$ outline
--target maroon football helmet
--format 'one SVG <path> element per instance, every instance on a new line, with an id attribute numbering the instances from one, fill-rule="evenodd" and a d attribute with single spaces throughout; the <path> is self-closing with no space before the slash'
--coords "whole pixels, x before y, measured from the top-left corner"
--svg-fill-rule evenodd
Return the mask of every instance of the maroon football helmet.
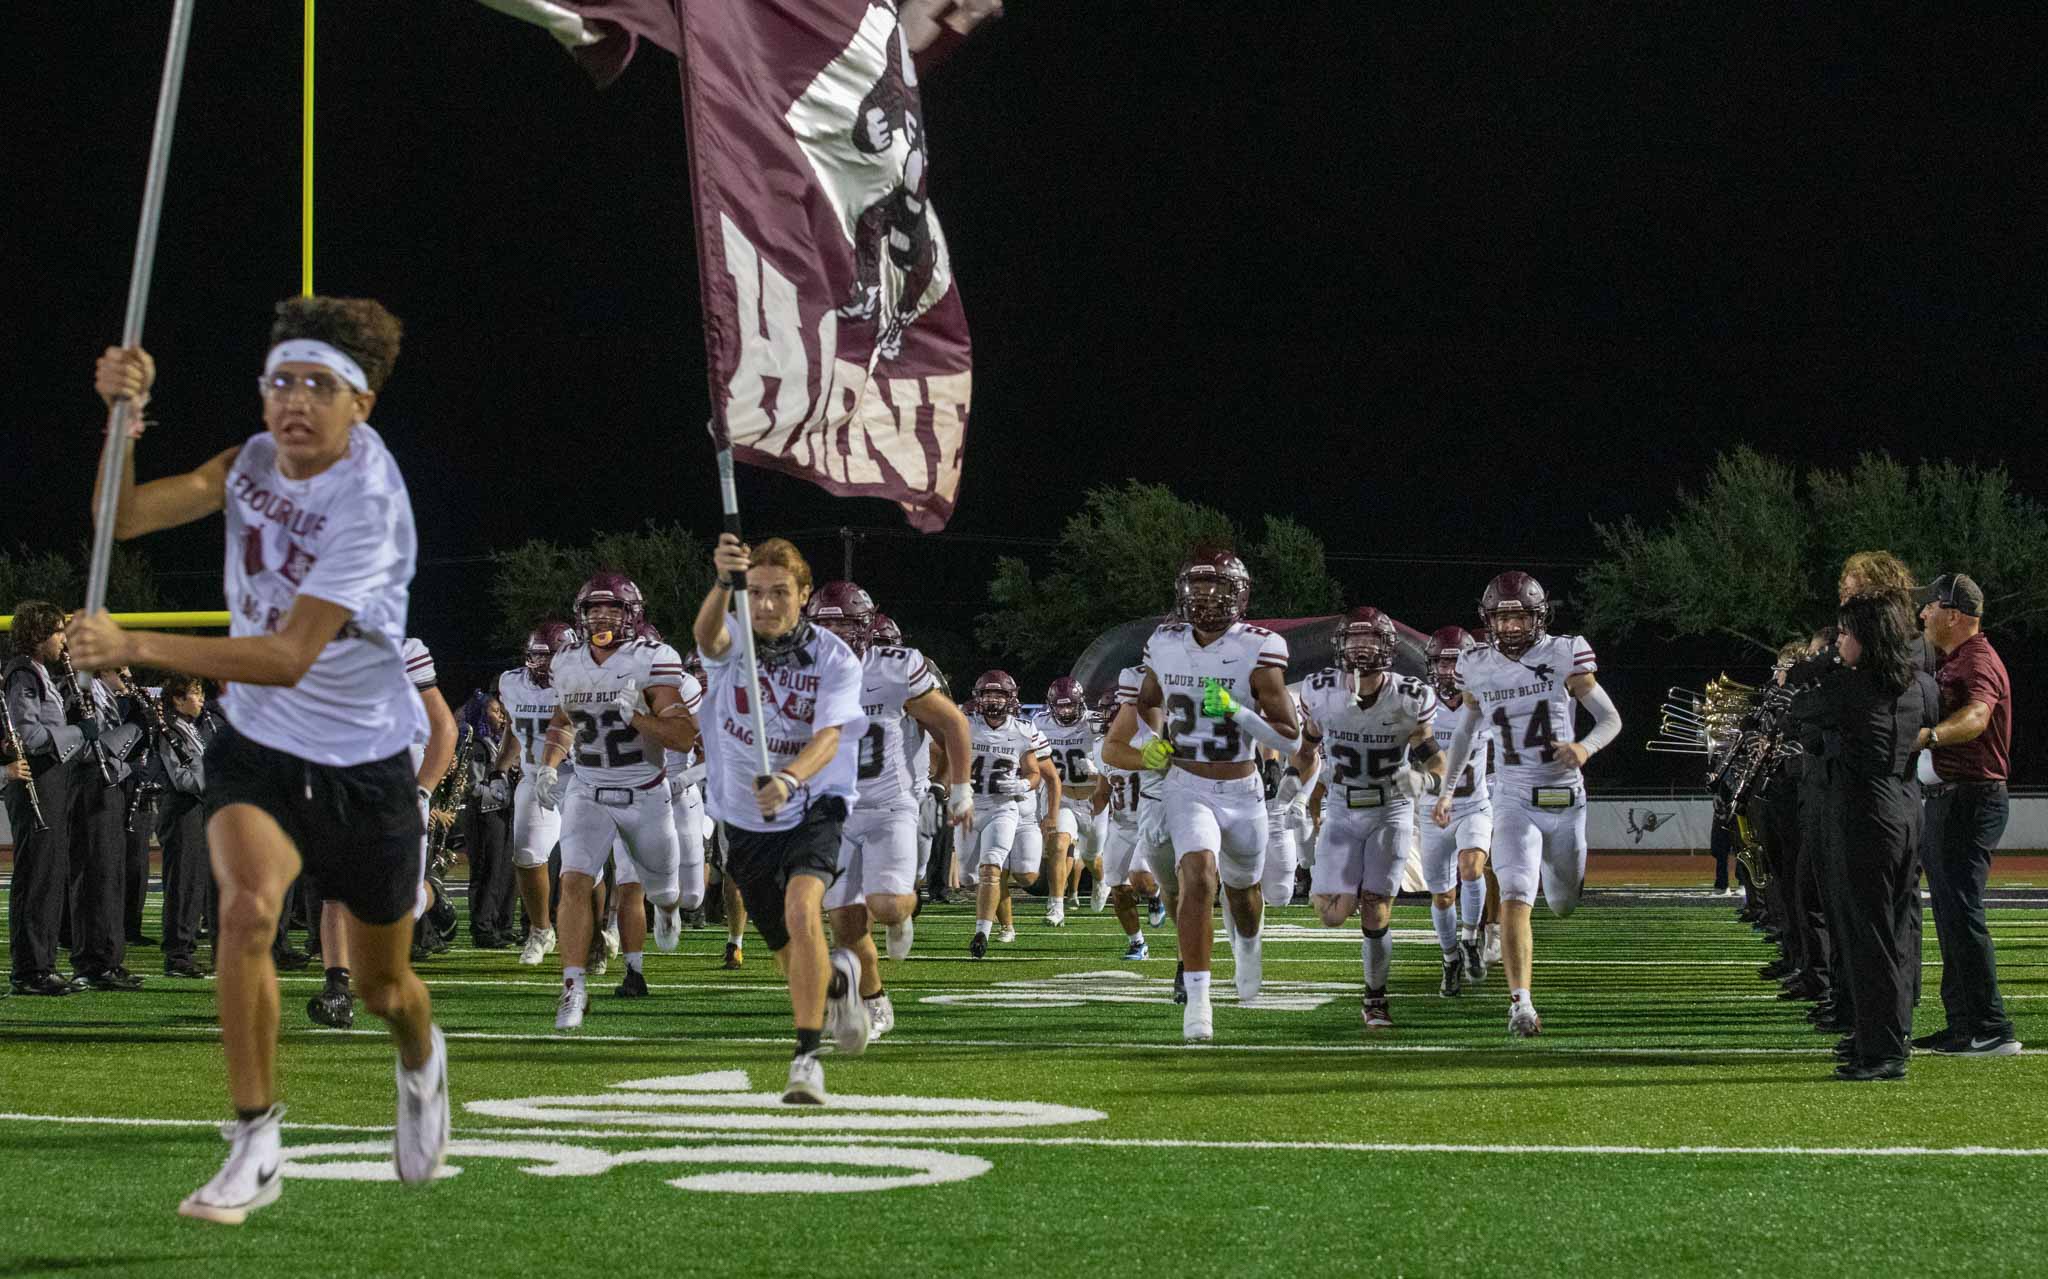
<path id="1" fill-rule="evenodd" d="M 1079 681 L 1068 676 L 1056 679 L 1049 685 L 1045 697 L 1045 704 L 1053 720 L 1062 725 L 1069 726 L 1079 723 L 1088 709 L 1085 691 Z"/>
<path id="2" fill-rule="evenodd" d="M 813 592 L 805 608 L 806 615 L 816 624 L 833 633 L 846 642 L 857 656 L 864 655 L 875 638 L 875 625 L 878 614 L 871 596 L 854 582 L 840 580 L 824 583 Z"/>
<path id="3" fill-rule="evenodd" d="M 1428 639 L 1428 662 L 1431 681 L 1441 695 L 1448 697 L 1456 693 L 1455 674 L 1459 656 L 1476 645 L 1474 637 L 1461 627 L 1453 625 L 1439 628 Z"/>
<path id="4" fill-rule="evenodd" d="M 586 581 L 576 594 L 573 610 L 577 623 L 587 641 L 594 647 L 608 648 L 636 637 L 645 618 L 644 599 L 640 587 L 624 574 L 613 570 L 601 570 Z M 612 606 L 620 611 L 621 619 L 614 629 L 601 629 L 593 626 L 588 617 L 591 608 Z"/>
<path id="5" fill-rule="evenodd" d="M 1331 636 L 1335 664 L 1341 669 L 1358 674 L 1370 674 L 1391 670 L 1395 660 L 1397 636 L 1393 621 L 1376 607 L 1363 606 L 1349 610 Z"/>
<path id="6" fill-rule="evenodd" d="M 1089 710 L 1089 717 L 1091 724 L 1097 733 L 1106 733 L 1114 720 L 1119 708 L 1117 691 L 1113 689 L 1104 692 L 1092 705 Z"/>
<path id="7" fill-rule="evenodd" d="M 1544 587 L 1532 576 L 1522 571 L 1508 571 L 1498 575 L 1489 582 L 1482 595 L 1478 613 L 1490 632 L 1495 649 L 1509 658 L 1518 658 L 1544 637 L 1549 615 L 1549 604 Z"/>
<path id="8" fill-rule="evenodd" d="M 1232 550 L 1212 545 L 1197 546 L 1183 564 L 1176 579 L 1177 616 L 1202 631 L 1221 632 L 1243 618 L 1249 602 L 1251 577 L 1242 560 Z"/>
<path id="9" fill-rule="evenodd" d="M 531 631 L 526 642 L 524 664 L 531 681 L 536 687 L 545 688 L 551 685 L 551 664 L 553 656 L 569 643 L 573 630 L 567 623 L 552 620 L 544 622 Z"/>
<path id="10" fill-rule="evenodd" d="M 874 615 L 872 626 L 872 642 L 884 646 L 900 647 L 904 646 L 904 637 L 899 627 L 887 614 L 877 611 Z"/>
<path id="11" fill-rule="evenodd" d="M 973 688 L 974 712 L 999 723 L 1021 711 L 1018 686 L 1013 677 L 1001 670 L 989 670 L 978 677 Z"/>

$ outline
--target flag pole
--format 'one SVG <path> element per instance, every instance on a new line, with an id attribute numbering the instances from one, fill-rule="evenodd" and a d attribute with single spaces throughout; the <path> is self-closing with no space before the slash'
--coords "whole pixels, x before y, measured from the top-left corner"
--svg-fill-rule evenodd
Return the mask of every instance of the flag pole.
<path id="1" fill-rule="evenodd" d="M 132 264 L 121 341 L 123 349 L 140 346 L 156 247 L 178 98 L 189 39 L 194 0 L 175 0 L 170 26 L 139 225 Z M 126 397 L 113 401 L 100 463 L 94 527 L 84 607 L 91 614 L 105 607 L 115 520 L 131 441 L 127 432 L 134 408 Z M 80 671 L 81 688 L 87 673 Z"/>
<path id="2" fill-rule="evenodd" d="M 733 596 L 734 606 L 739 616 L 744 670 L 749 692 L 747 702 L 755 749 L 757 784 L 772 774 L 766 735 L 757 657 L 745 574 L 729 579 L 727 584 Z M 727 446 L 717 450 L 717 461 L 725 530 L 736 538 L 742 537 L 737 499 L 734 464 L 731 448 Z M 714 424 L 714 435 L 723 437 Z"/>
<path id="3" fill-rule="evenodd" d="M 301 196 L 302 233 L 301 270 L 301 295 L 310 298 L 313 294 L 314 149 L 315 13 L 316 0 L 304 0 L 302 50 L 302 173 Z"/>

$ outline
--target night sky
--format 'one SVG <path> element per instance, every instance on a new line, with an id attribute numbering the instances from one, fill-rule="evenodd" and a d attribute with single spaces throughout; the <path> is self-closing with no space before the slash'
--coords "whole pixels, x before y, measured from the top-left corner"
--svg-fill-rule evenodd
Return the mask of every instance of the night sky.
<path id="1" fill-rule="evenodd" d="M 1532 567 L 1569 608 L 1575 569 L 1598 552 L 1591 522 L 1657 514 L 1732 443 L 1833 463 L 1866 448 L 2011 465 L 2021 486 L 2042 494 L 2043 238 L 2048 202 L 2040 64 L 2048 23 L 1961 16 L 1944 5 L 1448 7 L 1391 19 L 1370 5 L 1044 4 L 1016 1 L 923 86 L 940 209 L 976 342 L 975 407 L 953 540 L 876 539 L 859 550 L 858 575 L 910 631 L 969 633 L 996 553 L 1039 555 L 1092 482 L 1155 479 L 1254 524 L 1264 511 L 1295 515 L 1322 533 L 1349 594 L 1424 629 L 1468 617 L 1480 585 L 1499 567 Z M 404 352 L 375 417 L 408 473 L 423 538 L 415 627 L 438 651 L 451 697 L 498 668 L 477 557 L 535 534 L 576 541 L 596 527 L 674 519 L 709 533 L 717 524 L 676 67 L 657 51 L 602 95 L 545 34 L 478 7 L 360 0 L 321 6 L 316 288 L 383 298 L 409 325 Z M 1 463 L 10 542 L 69 548 L 85 535 L 100 408 L 90 392 L 91 357 L 118 334 L 169 4 L 78 0 L 17 44 L 0 95 L 8 126 Z M 298 5 L 199 5 L 146 337 L 161 370 L 141 475 L 189 466 L 260 427 L 255 389 L 272 302 L 298 289 Z M 748 471 L 741 490 L 752 530 L 788 530 L 835 575 L 838 524 L 902 529 L 895 508 Z M 1723 654 L 1640 642 L 1602 649 L 1637 736 L 1665 683 L 1693 682 Z M 213 521 L 143 542 L 173 593 L 216 607 L 220 527 Z"/>

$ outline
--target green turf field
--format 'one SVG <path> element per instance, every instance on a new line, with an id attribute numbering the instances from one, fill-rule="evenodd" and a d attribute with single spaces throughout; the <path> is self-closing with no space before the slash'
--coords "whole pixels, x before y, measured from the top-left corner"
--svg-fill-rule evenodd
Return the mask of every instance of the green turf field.
<path id="1" fill-rule="evenodd" d="M 1220 943 L 1215 1045 L 1182 1047 L 1169 932 L 1151 930 L 1155 959 L 1125 965 L 1113 920 L 1085 912 L 1053 931 L 1036 903 L 1018 909 L 1020 938 L 977 964 L 964 954 L 970 911 L 928 909 L 910 962 L 885 966 L 900 1025 L 860 1059 L 827 1058 L 831 1108 L 799 1111 L 776 1103 L 789 1051 L 787 1002 L 764 952 L 735 974 L 717 968 L 722 929 L 686 933 L 682 954 L 648 956 L 655 999 L 620 1003 L 602 978 L 583 1032 L 553 1034 L 554 965 L 524 970 L 509 952 L 452 951 L 427 966 L 450 1049 L 457 1143 L 446 1180 L 420 1189 L 388 1180 L 393 1058 L 373 1020 L 346 1034 L 314 1029 L 302 1015 L 318 974 L 287 977 L 281 1070 L 291 1179 L 280 1202 L 237 1229 L 179 1219 L 175 1204 L 219 1167 L 224 1100 L 209 985 L 154 978 L 140 994 L 0 1000 L 0 1156 L 8 1170 L 0 1274 L 847 1274 L 1879 1274 L 1906 1266 L 1982 1274 L 2040 1273 L 2048 1252 L 2048 1054 L 1991 1060 L 1916 1058 L 1903 1084 L 1833 1083 L 1827 1044 L 1754 976 L 1767 948 L 1723 906 L 1589 904 L 1568 922 L 1539 915 L 1536 997 L 1546 1028 L 1538 1041 L 1510 1042 L 1498 971 L 1479 994 L 1445 1001 L 1424 908 L 1398 911 L 1393 1032 L 1367 1037 L 1359 1024 L 1357 932 L 1316 930 L 1301 906 L 1271 915 L 1265 1007 L 1237 1008 Z M 2023 1039 L 2048 1041 L 2048 911 L 1995 912 L 2002 976 Z M 1939 1022 L 1932 966 L 1919 1029 Z M 129 967 L 154 974 L 156 952 L 139 950 Z"/>

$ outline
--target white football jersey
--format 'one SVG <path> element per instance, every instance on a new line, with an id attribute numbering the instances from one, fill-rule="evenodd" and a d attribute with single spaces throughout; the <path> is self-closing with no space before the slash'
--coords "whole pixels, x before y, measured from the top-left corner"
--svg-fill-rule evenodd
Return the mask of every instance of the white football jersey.
<path id="1" fill-rule="evenodd" d="M 969 770 L 969 782 L 978 800 L 985 798 L 1012 799 L 1026 793 L 1014 790 L 1010 783 L 1020 780 L 1026 758 L 1038 756 L 1037 740 L 1028 722 L 1016 716 L 1006 717 L 999 726 L 991 727 L 982 715 L 970 717 L 972 755 Z"/>
<path id="2" fill-rule="evenodd" d="M 1048 710 L 1033 717 L 1033 726 L 1046 741 L 1049 759 L 1061 780 L 1063 799 L 1071 799 L 1076 803 L 1085 803 L 1088 792 L 1100 771 L 1096 758 L 1097 739 L 1085 715 L 1072 725 L 1061 724 Z M 1079 785 L 1083 795 L 1073 795 L 1070 788 Z"/>
<path id="3" fill-rule="evenodd" d="M 1163 794 L 1164 771 L 1130 771 L 1111 768 L 1102 760 L 1098 744 L 1097 759 L 1112 786 L 1111 813 L 1117 815 L 1120 789 L 1128 800 L 1127 809 L 1134 821 L 1138 798 L 1158 800 Z M 1123 706 L 1135 703 L 1141 691 L 1147 669 L 1143 665 L 1120 669 L 1116 696 L 1119 712 Z M 1133 737 L 1133 745 L 1141 745 L 1152 734 L 1141 718 Z"/>
<path id="4" fill-rule="evenodd" d="M 1491 809 L 1490 781 L 1496 763 L 1493 742 L 1494 729 L 1489 724 L 1476 736 L 1466 766 L 1454 783 L 1452 792 L 1454 817 Z M 1441 702 L 1433 726 L 1434 735 L 1448 762 L 1448 755 L 1462 711 L 1462 701 L 1458 708 Z"/>
<path id="5" fill-rule="evenodd" d="M 531 770 L 540 766 L 545 733 L 559 702 L 558 690 L 552 684 L 545 688 L 535 685 L 525 666 L 503 672 L 499 678 L 498 696 L 511 721 L 511 729 L 521 744 L 521 760 L 526 769 Z M 573 760 L 565 760 L 561 766 L 563 774 L 573 768 Z"/>
<path id="6" fill-rule="evenodd" d="M 1501 784 L 1525 793 L 1529 787 L 1577 784 L 1580 770 L 1556 758 L 1556 745 L 1576 741 L 1575 704 L 1565 684 L 1570 675 L 1595 673 L 1597 665 L 1593 650 L 1581 636 L 1547 635 L 1518 658 L 1509 658 L 1488 644 L 1466 650 L 1457 663 L 1456 687 L 1477 700 L 1485 722 L 1493 728 Z"/>
<path id="7" fill-rule="evenodd" d="M 1146 642 L 1144 664 L 1159 684 L 1164 700 L 1165 736 L 1173 746 L 1176 759 L 1208 763 L 1250 762 L 1256 759 L 1257 744 L 1230 719 L 1203 715 L 1204 680 L 1214 680 L 1226 688 L 1240 705 L 1253 706 L 1252 671 L 1263 668 L 1277 670 L 1284 676 L 1289 654 L 1285 640 L 1274 632 L 1239 621 L 1206 647 L 1196 642 L 1193 627 L 1180 621 L 1161 625 Z"/>
<path id="8" fill-rule="evenodd" d="M 1390 672 L 1369 704 L 1362 704 L 1354 691 L 1351 673 L 1332 667 L 1316 673 L 1304 683 L 1302 701 L 1311 722 L 1322 735 L 1322 749 L 1329 762 L 1329 781 L 1332 788 L 1387 785 L 1399 769 L 1407 766 L 1410 739 L 1419 728 L 1432 728 L 1438 700 L 1433 690 L 1419 679 Z"/>
<path id="9" fill-rule="evenodd" d="M 687 752 L 663 748 L 664 773 L 673 781 L 680 779 L 686 784 L 694 784 L 702 779 L 702 752 L 700 744 Z M 695 722 L 701 710 L 703 699 L 703 687 L 694 675 L 685 670 L 679 689 L 680 703 Z"/>
<path id="10" fill-rule="evenodd" d="M 903 712 L 906 703 L 937 688 L 937 678 L 923 654 L 912 647 L 871 646 L 862 657 L 861 704 L 868 723 L 859 743 L 856 768 L 859 797 L 855 807 L 866 810 L 881 810 L 918 802 L 921 786 L 906 741 L 906 729 L 917 730 L 918 740 L 923 741 L 922 729 Z"/>
<path id="11" fill-rule="evenodd" d="M 601 663 L 581 638 L 556 654 L 550 669 L 560 708 L 575 730 L 576 738 L 571 755 L 579 783 L 590 786 L 644 788 L 664 777 L 663 747 L 634 728 L 617 703 L 623 693 L 637 713 L 651 713 L 646 690 L 665 685 L 702 698 L 694 677 L 686 676 L 677 650 L 665 643 L 637 637 L 614 648 Z"/>
<path id="12" fill-rule="evenodd" d="M 267 635 L 279 631 L 296 598 L 303 594 L 343 607 L 351 616 L 292 687 L 229 683 L 220 705 L 237 731 L 265 746 L 317 764 L 347 766 L 390 758 L 425 736 L 425 715 L 401 657 L 418 546 L 409 494 L 395 461 L 375 430 L 363 422 L 350 428 L 348 451 L 338 462 L 308 480 L 290 480 L 276 467 L 277 445 L 268 433 L 253 435 L 241 446 L 226 478 L 224 496 L 226 547 L 223 584 L 232 637 Z"/>

